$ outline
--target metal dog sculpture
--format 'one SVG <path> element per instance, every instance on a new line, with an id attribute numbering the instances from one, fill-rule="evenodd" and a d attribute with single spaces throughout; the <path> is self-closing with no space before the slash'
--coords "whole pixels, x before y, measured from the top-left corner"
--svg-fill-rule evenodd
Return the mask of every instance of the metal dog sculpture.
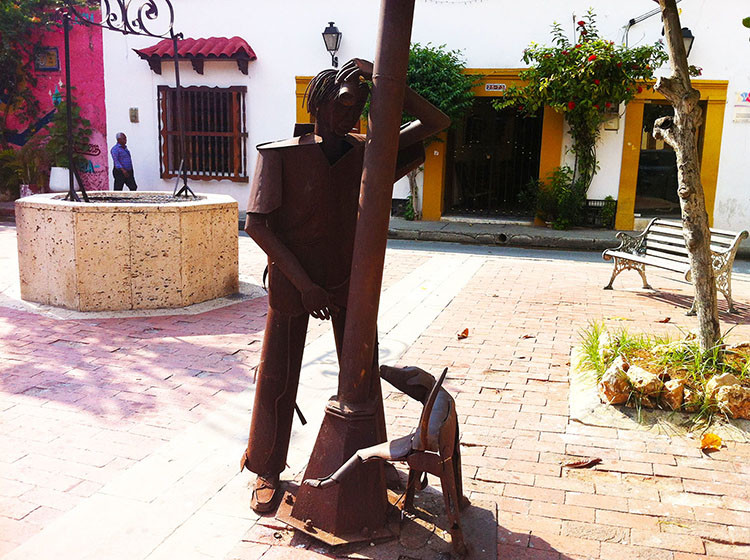
<path id="1" fill-rule="evenodd" d="M 460 523 L 460 510 L 470 503 L 463 495 L 462 486 L 458 423 L 454 400 L 442 386 L 447 372 L 446 367 L 437 382 L 432 375 L 417 367 L 396 368 L 381 365 L 380 376 L 404 393 L 423 403 L 424 407 L 416 430 L 408 435 L 367 448 L 360 449 L 334 473 L 321 479 L 306 479 L 303 483 L 314 487 L 325 488 L 337 483 L 361 463 L 372 460 L 403 461 L 410 466 L 404 505 L 405 510 L 412 510 L 416 486 L 422 473 L 430 473 L 440 478 L 454 551 L 462 557 L 467 552 Z"/>

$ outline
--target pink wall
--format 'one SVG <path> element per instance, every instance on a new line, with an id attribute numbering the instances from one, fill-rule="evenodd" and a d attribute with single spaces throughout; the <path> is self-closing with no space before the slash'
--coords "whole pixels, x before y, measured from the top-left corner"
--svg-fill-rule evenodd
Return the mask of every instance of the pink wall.
<path id="1" fill-rule="evenodd" d="M 108 159 L 107 155 L 102 34 L 101 28 L 85 25 L 79 22 L 73 22 L 70 35 L 71 82 L 74 87 L 73 94 L 74 98 L 81 108 L 81 115 L 91 122 L 92 133 L 89 146 L 79 148 L 84 154 L 88 162 L 80 171 L 85 187 L 92 190 L 108 190 Z M 61 28 L 43 33 L 41 43 L 45 47 L 56 47 L 58 52 L 59 70 L 36 71 L 37 83 L 35 91 L 40 104 L 39 120 L 34 123 L 18 123 L 16 127 L 20 133 L 13 143 L 22 145 L 34 130 L 47 123 L 56 109 L 55 105 L 65 94 L 64 34 Z M 101 14 L 96 11 L 88 16 L 98 22 Z M 26 136 L 22 133 L 31 127 Z M 43 130 L 35 134 L 45 134 Z"/>

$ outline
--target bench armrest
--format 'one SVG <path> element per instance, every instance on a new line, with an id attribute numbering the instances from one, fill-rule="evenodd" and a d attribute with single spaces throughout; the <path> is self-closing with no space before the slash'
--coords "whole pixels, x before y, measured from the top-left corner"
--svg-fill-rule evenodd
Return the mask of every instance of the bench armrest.
<path id="1" fill-rule="evenodd" d="M 620 245 L 612 250 L 626 252 L 633 254 L 644 254 L 646 249 L 645 238 L 648 228 L 638 235 L 632 235 L 625 232 L 617 232 L 616 236 L 620 241 Z"/>

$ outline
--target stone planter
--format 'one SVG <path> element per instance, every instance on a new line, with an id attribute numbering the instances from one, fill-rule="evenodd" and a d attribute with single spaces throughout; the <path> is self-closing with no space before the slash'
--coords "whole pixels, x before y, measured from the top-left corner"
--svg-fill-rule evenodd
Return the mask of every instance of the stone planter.
<path id="1" fill-rule="evenodd" d="M 122 201 L 85 203 L 69 202 L 61 194 L 38 194 L 16 201 L 16 216 L 21 295 L 24 300 L 82 311 L 94 311 L 182 307 L 235 293 L 238 289 L 238 205 L 227 195 L 201 195 L 199 200 L 148 203 L 134 202 L 158 195 L 168 199 L 170 193 L 141 192 L 93 192 L 88 195 L 93 199 L 115 195 Z"/>

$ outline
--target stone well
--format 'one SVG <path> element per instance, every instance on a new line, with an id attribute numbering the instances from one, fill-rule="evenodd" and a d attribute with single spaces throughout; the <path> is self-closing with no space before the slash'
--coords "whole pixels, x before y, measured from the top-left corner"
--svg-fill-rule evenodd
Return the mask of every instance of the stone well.
<path id="1" fill-rule="evenodd" d="M 141 192 L 89 192 L 91 199 L 115 195 L 122 198 L 116 202 L 69 202 L 60 194 L 38 194 L 16 201 L 16 216 L 21 296 L 24 300 L 82 311 L 102 311 L 182 307 L 238 292 L 238 205 L 231 197 L 224 195 L 200 195 L 198 200 L 167 202 L 171 193 Z M 154 199 L 162 201 L 144 203 Z"/>

